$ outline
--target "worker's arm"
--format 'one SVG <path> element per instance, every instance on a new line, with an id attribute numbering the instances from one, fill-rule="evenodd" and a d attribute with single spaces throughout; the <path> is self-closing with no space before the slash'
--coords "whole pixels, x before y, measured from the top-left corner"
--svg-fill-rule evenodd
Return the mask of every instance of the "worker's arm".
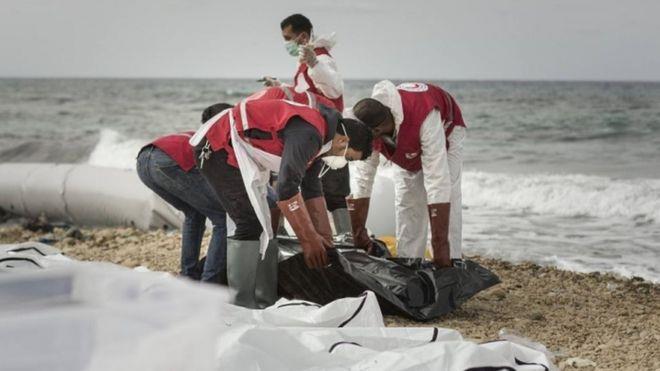
<path id="1" fill-rule="evenodd" d="M 450 203 L 451 187 L 450 174 L 448 164 L 446 142 L 444 128 L 441 115 L 438 110 L 433 110 L 426 118 L 422 124 L 420 131 L 422 155 L 421 156 L 422 168 L 424 179 L 424 184 L 427 194 L 427 204 Z"/>
<path id="2" fill-rule="evenodd" d="M 284 147 L 278 176 L 277 189 L 277 193 L 280 200 L 288 200 L 299 192 L 304 178 L 305 180 L 305 189 L 302 195 L 314 193 L 315 187 L 322 194 L 319 178 L 315 181 L 311 179 L 311 175 L 307 175 L 309 163 L 318 153 L 322 145 L 322 141 L 320 133 L 310 124 L 299 117 L 293 117 L 279 135 L 284 140 Z M 311 173 L 320 165 L 313 165 L 310 172 Z"/>
<path id="3" fill-rule="evenodd" d="M 343 95 L 344 88 L 342 76 L 338 71 L 334 58 L 328 55 L 317 55 L 316 59 L 317 63 L 312 67 L 310 66 L 308 70 L 309 77 L 311 78 L 316 86 L 321 92 L 325 96 L 332 99 L 338 98 Z"/>
<path id="4" fill-rule="evenodd" d="M 380 159 L 380 152 L 374 151 L 371 156 L 363 161 L 357 161 L 353 162 L 355 171 L 353 173 L 355 187 L 352 188 L 352 196 L 354 199 L 365 198 L 370 198 L 375 177 Z"/>

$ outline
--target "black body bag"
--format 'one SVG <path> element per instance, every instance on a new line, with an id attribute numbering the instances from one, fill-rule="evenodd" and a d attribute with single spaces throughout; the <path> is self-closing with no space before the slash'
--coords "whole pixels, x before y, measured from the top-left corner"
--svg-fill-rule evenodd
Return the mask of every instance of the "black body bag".
<path id="1" fill-rule="evenodd" d="M 310 269 L 305 265 L 299 242 L 295 239 L 279 237 L 280 255 L 278 282 L 280 296 L 306 300 L 324 305 L 339 298 L 360 296 L 365 290 L 371 290 L 376 294 L 383 314 L 396 314 L 422 321 L 431 320 L 451 311 L 479 292 L 499 283 L 499 279 L 495 274 L 473 261 L 464 260 L 460 267 L 438 269 L 432 263 L 421 258 L 397 258 L 372 256 L 346 245 L 336 245 L 336 249 L 328 251 L 330 265 L 322 269 Z M 381 252 L 386 248 L 382 242 L 374 240 Z"/>

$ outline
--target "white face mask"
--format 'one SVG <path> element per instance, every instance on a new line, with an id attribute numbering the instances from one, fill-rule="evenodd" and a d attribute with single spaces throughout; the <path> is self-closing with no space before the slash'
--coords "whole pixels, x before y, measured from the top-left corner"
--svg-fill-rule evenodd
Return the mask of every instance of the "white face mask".
<path id="1" fill-rule="evenodd" d="M 323 167 L 319 174 L 319 178 L 326 174 L 330 169 L 335 170 L 340 169 L 344 167 L 348 164 L 348 160 L 346 159 L 346 155 L 349 144 L 348 146 L 349 141 L 347 141 L 346 146 L 342 155 L 340 156 L 326 156 L 321 158 L 324 163 Z M 345 126 L 343 131 L 346 132 Z"/>

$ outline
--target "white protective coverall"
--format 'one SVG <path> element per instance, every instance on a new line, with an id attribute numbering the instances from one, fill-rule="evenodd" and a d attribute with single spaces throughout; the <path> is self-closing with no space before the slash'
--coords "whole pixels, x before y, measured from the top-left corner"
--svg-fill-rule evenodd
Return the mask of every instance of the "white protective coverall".
<path id="1" fill-rule="evenodd" d="M 328 98 L 335 99 L 343 95 L 344 88 L 342 76 L 338 71 L 334 58 L 329 55 L 317 55 L 317 64 L 313 67 L 308 67 L 308 75 L 323 95 Z M 335 32 L 327 36 L 313 37 L 312 44 L 314 48 L 324 48 L 330 51 L 336 44 Z M 294 82 L 294 88 L 296 92 L 301 93 L 308 90 L 309 86 L 301 73 Z"/>
<path id="2" fill-rule="evenodd" d="M 444 127 L 449 123 L 444 122 L 439 110 L 432 110 L 425 119 L 420 130 L 422 152 L 421 156 L 422 170 L 417 172 L 410 172 L 393 163 L 393 179 L 395 190 L 396 235 L 398 243 L 398 256 L 423 257 L 427 246 L 429 221 L 427 204 L 450 202 L 450 222 L 448 234 L 451 260 L 462 258 L 462 228 L 461 183 L 463 151 L 463 142 L 466 136 L 466 128 L 456 125 L 449 137 L 449 149 L 446 148 Z M 376 172 L 380 161 L 380 154 L 375 151 L 367 160 L 356 162 L 355 170 L 352 174 L 355 178 L 352 194 L 354 198 L 370 198 Z M 373 89 L 372 97 L 388 107 L 393 114 L 395 126 L 394 138 L 403 120 L 403 111 L 401 98 L 394 84 L 387 79 L 376 84 Z"/>

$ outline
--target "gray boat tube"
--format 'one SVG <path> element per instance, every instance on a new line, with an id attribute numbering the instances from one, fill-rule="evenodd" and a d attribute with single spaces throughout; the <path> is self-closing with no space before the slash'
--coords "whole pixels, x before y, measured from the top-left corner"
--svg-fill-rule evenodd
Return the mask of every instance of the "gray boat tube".
<path id="1" fill-rule="evenodd" d="M 26 217 L 37 217 L 43 213 L 50 221 L 60 221 L 83 226 L 132 226 L 140 229 L 159 228 L 180 228 L 183 215 L 142 184 L 134 170 L 128 170 L 93 166 L 84 164 L 16 163 L 2 163 L 0 167 L 0 208 L 15 214 Z"/>

